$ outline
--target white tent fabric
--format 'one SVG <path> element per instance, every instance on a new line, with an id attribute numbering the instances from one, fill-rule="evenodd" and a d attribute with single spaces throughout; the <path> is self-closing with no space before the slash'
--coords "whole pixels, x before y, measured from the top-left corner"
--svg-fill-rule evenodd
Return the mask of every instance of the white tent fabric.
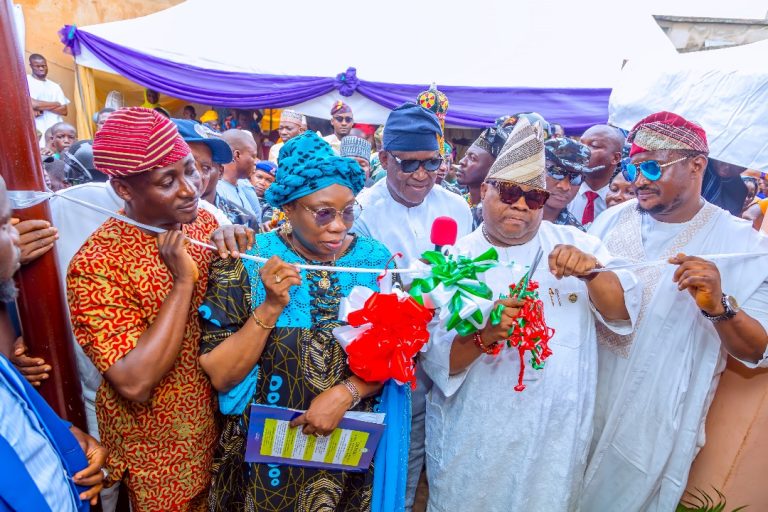
<path id="1" fill-rule="evenodd" d="M 648 12 L 626 4 L 620 9 L 607 9 L 601 0 L 506 1 L 492 0 L 459 1 L 391 0 L 385 3 L 366 0 L 344 4 L 319 3 L 312 0 L 293 0 L 282 2 L 255 2 L 251 0 L 189 0 L 166 10 L 139 18 L 78 28 L 114 43 L 167 60 L 210 69 L 261 74 L 334 77 L 353 65 L 362 80 L 402 84 L 431 84 L 475 87 L 610 88 L 618 77 L 623 63 L 641 55 L 673 55 L 673 46 Z M 388 111 L 356 93 L 350 100 L 357 112 L 365 110 L 368 122 L 383 122 Z M 334 94 L 301 104 L 302 113 L 328 118 L 328 105 L 339 96 Z M 77 58 L 78 65 L 114 72 L 86 49 Z"/>
<path id="2" fill-rule="evenodd" d="M 609 105 L 610 122 L 630 130 L 636 122 L 652 113 L 664 110 L 674 112 L 698 123 L 706 130 L 712 158 L 752 169 L 768 171 L 768 64 L 768 40 L 730 48 L 674 55 L 663 58 L 648 58 L 631 61 L 624 69 L 612 92 Z"/>

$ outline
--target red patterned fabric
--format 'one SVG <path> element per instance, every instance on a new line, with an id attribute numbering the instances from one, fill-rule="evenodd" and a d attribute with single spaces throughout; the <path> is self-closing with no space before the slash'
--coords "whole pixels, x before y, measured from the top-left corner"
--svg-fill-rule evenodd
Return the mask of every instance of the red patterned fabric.
<path id="1" fill-rule="evenodd" d="M 127 469 L 129 474 L 127 481 L 135 511 L 193 510 L 194 498 L 208 488 L 214 446 L 218 433 L 214 421 L 214 398 L 210 382 L 197 361 L 201 334 L 197 310 L 202 301 L 213 251 L 189 244 L 186 248 L 201 272 L 187 316 L 187 325 L 176 365 L 163 378 L 147 403 L 131 402 L 124 398 L 104 379 L 97 393 L 96 408 L 102 442 L 110 451 L 107 465 L 112 481 L 120 480 Z M 140 336 L 154 321 L 173 284 L 172 276 L 160 258 L 156 238 L 127 223 L 112 218 L 106 221 L 86 242 L 73 259 L 68 270 L 67 285 L 72 322 L 77 341 L 102 374 L 135 347 Z M 200 209 L 197 221 L 182 228 L 190 238 L 206 241 L 217 226 L 214 216 Z"/>
<path id="2" fill-rule="evenodd" d="M 663 111 L 651 115 L 639 121 L 628 135 L 627 141 L 632 144 L 630 151 L 630 156 L 643 152 L 661 150 L 693 150 L 707 154 L 709 150 L 705 131 L 701 126 L 678 115 L 670 112 Z"/>
<path id="3" fill-rule="evenodd" d="M 120 177 L 142 173 L 153 169 L 172 165 L 190 154 L 189 147 L 179 134 L 174 123 L 154 110 L 138 107 L 133 107 L 119 110 L 111 114 L 101 130 L 95 134 L 93 146 L 94 164 L 98 170 L 110 176 Z"/>

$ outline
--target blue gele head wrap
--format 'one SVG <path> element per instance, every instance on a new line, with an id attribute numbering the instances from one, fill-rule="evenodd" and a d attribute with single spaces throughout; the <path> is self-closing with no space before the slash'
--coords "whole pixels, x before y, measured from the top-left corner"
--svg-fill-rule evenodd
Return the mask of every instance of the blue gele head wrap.
<path id="1" fill-rule="evenodd" d="M 357 195 L 364 186 L 365 180 L 364 173 L 355 160 L 338 156 L 327 142 L 322 139 L 313 131 L 308 131 L 285 142 L 279 153 L 279 163 L 274 182 L 265 193 L 265 198 L 270 205 L 279 208 L 288 203 L 334 184 L 345 186 Z"/>
<path id="2" fill-rule="evenodd" d="M 414 103 L 405 103 L 392 111 L 389 115 L 384 128 L 382 146 L 384 151 L 436 151 L 440 149 L 438 138 L 442 136 L 442 128 L 436 115 L 429 110 Z"/>

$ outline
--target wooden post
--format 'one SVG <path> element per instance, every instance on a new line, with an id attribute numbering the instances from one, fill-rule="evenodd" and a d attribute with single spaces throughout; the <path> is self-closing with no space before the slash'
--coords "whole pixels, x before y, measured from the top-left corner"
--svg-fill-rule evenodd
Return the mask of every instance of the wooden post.
<path id="1" fill-rule="evenodd" d="M 55 254 L 50 251 L 35 261 L 22 267 L 17 275 L 19 312 L 24 338 L 31 355 L 45 359 L 53 368 L 49 379 L 40 386 L 39 391 L 58 414 L 87 432 L 79 378 L 75 363 L 72 334 L 67 321 L 68 310 L 60 282 Z M 3 71 L 3 77 L 0 81 L 0 103 L 3 107 L 4 134 L 0 139 L 0 170 L 9 190 L 45 190 L 44 179 L 23 61 L 17 48 L 15 28 L 9 1 L 0 0 L 0 67 Z M 44 219 L 51 222 L 49 205 L 45 202 L 31 208 L 15 211 L 14 215 L 22 219 Z"/>

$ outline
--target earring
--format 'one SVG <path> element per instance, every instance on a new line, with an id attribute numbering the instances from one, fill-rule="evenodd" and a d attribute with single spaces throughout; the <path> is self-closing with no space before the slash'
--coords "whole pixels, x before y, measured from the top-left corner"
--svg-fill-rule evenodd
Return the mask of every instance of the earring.
<path id="1" fill-rule="evenodd" d="M 286 219 L 284 223 L 281 225 L 280 230 L 281 234 L 285 236 L 290 235 L 292 232 L 292 226 L 289 220 Z"/>

